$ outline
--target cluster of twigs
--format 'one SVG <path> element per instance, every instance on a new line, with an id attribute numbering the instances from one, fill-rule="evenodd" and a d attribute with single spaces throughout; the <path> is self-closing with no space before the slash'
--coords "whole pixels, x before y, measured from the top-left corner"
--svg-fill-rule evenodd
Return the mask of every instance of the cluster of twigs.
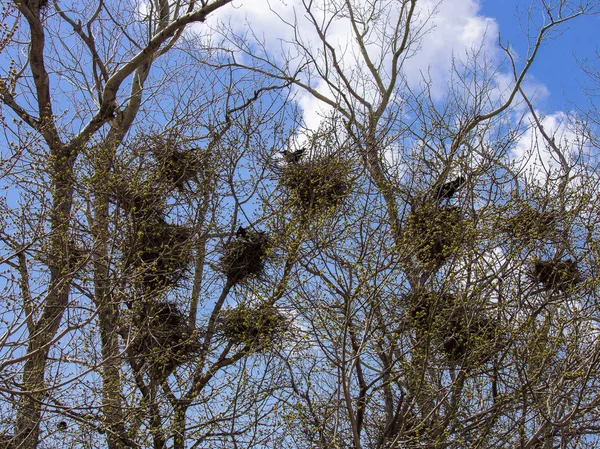
<path id="1" fill-rule="evenodd" d="M 121 206 L 128 219 L 128 226 L 122 242 L 122 249 L 125 265 L 135 269 L 136 277 L 146 293 L 152 294 L 163 288 L 175 286 L 183 276 L 190 262 L 190 241 L 192 237 L 192 231 L 184 226 L 171 224 L 166 221 L 165 202 L 162 191 L 151 184 L 120 179 L 113 189 L 113 195 L 117 204 Z"/>
<path id="2" fill-rule="evenodd" d="M 532 265 L 531 276 L 534 280 L 540 283 L 548 290 L 565 292 L 573 288 L 580 283 L 582 279 L 577 262 L 570 259 L 564 260 L 541 260 L 537 259 Z"/>
<path id="3" fill-rule="evenodd" d="M 274 305 L 268 302 L 263 302 L 256 305 L 239 304 L 235 307 L 223 310 L 220 315 L 218 327 L 219 331 L 224 337 L 228 341 L 236 345 L 241 345 L 245 346 L 254 352 L 268 349 L 282 339 L 284 334 L 289 330 L 290 320 Z"/>
<path id="4" fill-rule="evenodd" d="M 404 235 L 407 242 L 410 246 L 416 245 L 415 254 L 418 260 L 427 266 L 438 267 L 444 264 L 451 256 L 457 252 L 462 245 L 464 238 L 465 223 L 458 208 L 453 206 L 442 207 L 435 203 L 425 203 L 413 209 L 408 217 Z"/>
<path id="5" fill-rule="evenodd" d="M 148 365 L 150 373 L 159 378 L 167 376 L 177 367 L 192 360 L 202 347 L 196 332 L 189 325 L 185 317 L 174 303 L 166 301 L 151 301 L 140 306 L 136 335 L 131 344 L 131 351 L 142 358 Z"/>
<path id="6" fill-rule="evenodd" d="M 534 207 L 528 203 L 518 204 L 518 211 L 507 219 L 502 228 L 510 237 L 520 244 L 533 244 L 537 247 L 541 244 L 564 244 L 563 235 L 565 231 L 560 229 L 561 217 L 554 206 L 547 207 L 552 199 L 546 198 L 541 201 L 542 206 Z M 581 282 L 583 278 L 577 262 L 570 259 L 564 259 L 557 254 L 553 259 L 541 259 L 537 257 L 529 262 L 530 268 L 528 272 L 529 277 L 536 283 L 541 284 L 544 290 L 564 293 L 572 290 Z"/>
<path id="7" fill-rule="evenodd" d="M 266 259 L 268 255 L 269 247 L 269 240 L 265 232 L 247 231 L 247 234 L 231 240 L 223 249 L 223 256 L 220 263 L 220 269 L 226 276 L 229 283 L 235 284 L 251 278 L 260 278 L 264 272 Z"/>
<path id="8" fill-rule="evenodd" d="M 300 211 L 303 216 L 337 208 L 349 191 L 350 187 L 349 177 L 350 173 L 350 166 L 348 162 L 333 155 L 326 155 L 307 157 L 296 162 L 286 164 L 281 173 L 280 178 L 281 184 L 289 191 L 294 207 Z"/>
<path id="9" fill-rule="evenodd" d="M 150 144 L 150 150 L 157 164 L 157 176 L 164 182 L 175 187 L 181 191 L 185 190 L 189 182 L 197 178 L 199 173 L 204 167 L 207 154 L 198 148 L 186 148 L 179 140 L 161 136 L 152 136 Z"/>
<path id="10" fill-rule="evenodd" d="M 132 242 L 132 265 L 140 271 L 143 284 L 147 291 L 155 291 L 159 289 L 174 286 L 182 279 L 190 262 L 189 242 L 192 232 L 186 227 L 167 223 L 163 220 L 157 220 L 150 223 L 145 223 L 136 233 Z"/>
<path id="11" fill-rule="evenodd" d="M 504 230 L 512 237 L 525 243 L 536 240 L 549 240 L 556 236 L 557 232 L 556 224 L 558 219 L 556 212 L 550 211 L 542 211 L 534 208 L 528 205 L 523 205 L 518 212 L 508 218 L 504 226 Z"/>
<path id="12" fill-rule="evenodd" d="M 456 296 L 448 293 L 438 294 L 431 292 L 414 293 L 407 298 L 410 306 L 410 316 L 417 333 L 417 338 L 435 341 L 443 350 L 448 360 L 464 364 L 483 363 L 493 355 L 499 340 L 499 331 L 497 326 L 493 321 L 479 313 L 474 312 L 464 304 L 460 303 Z"/>

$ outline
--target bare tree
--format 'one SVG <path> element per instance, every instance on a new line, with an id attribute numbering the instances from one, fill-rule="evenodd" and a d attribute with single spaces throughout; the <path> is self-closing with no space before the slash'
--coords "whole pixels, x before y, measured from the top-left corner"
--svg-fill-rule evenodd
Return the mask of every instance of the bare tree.
<path id="1" fill-rule="evenodd" d="M 379 448 L 408 447 L 597 447 L 598 389 L 598 172 L 591 152 L 597 149 L 593 122 L 572 121 L 567 134 L 554 132 L 524 86 L 527 73 L 550 35 L 581 15 L 595 12 L 593 4 L 540 3 L 544 23 L 531 22 L 530 51 L 521 61 L 501 39 L 502 62 L 486 61 L 482 45 L 452 60 L 450 80 L 443 96 L 427 74 L 417 83 L 406 75 L 434 23 L 434 13 L 409 0 L 398 2 L 302 2 L 303 12 L 285 23 L 293 31 L 283 59 L 264 44 L 226 29 L 219 49 L 216 29 L 204 34 L 206 24 L 190 27 L 229 2 L 120 4 L 104 2 L 65 9 L 58 3 L 20 2 L 4 12 L 0 56 L 11 63 L 2 75 L 3 122 L 2 283 L 0 387 L 1 445 L 9 447 L 217 447 Z M 317 128 L 302 126 L 294 95 L 309 94 L 328 108 Z M 342 22 L 351 34 L 347 49 L 331 32 Z M 498 74 L 505 63 L 513 80 L 503 87 Z M 299 28 L 303 16 L 312 29 Z"/>
<path id="2" fill-rule="evenodd" d="M 81 4 L 68 9 L 57 2 L 18 2 L 5 11 L 2 56 L 9 70 L 2 74 L 1 92 L 4 118 L 3 187 L 10 190 L 2 206 L 6 301 L 1 314 L 7 325 L 2 342 L 3 440 L 10 447 L 37 447 L 42 441 L 54 444 L 99 446 L 105 437 L 108 447 L 183 446 L 188 431 L 197 440 L 256 432 L 249 423 L 232 427 L 258 401 L 244 396 L 211 417 L 202 410 L 208 397 L 230 398 L 246 387 L 258 395 L 267 384 L 213 387 L 211 382 L 225 382 L 228 367 L 256 350 L 252 343 L 235 346 L 218 332 L 220 310 L 240 278 L 223 277 L 218 250 L 234 237 L 236 221 L 266 174 L 257 162 L 271 155 L 261 149 L 266 141 L 276 144 L 285 128 L 275 107 L 281 86 L 225 71 L 191 68 L 187 59 L 187 29 L 230 1 L 208 2 L 153 2 L 136 5 L 118 3 Z M 216 392 L 204 396 L 208 384 Z M 253 177 L 241 178 L 240 170 Z"/>
<path id="3" fill-rule="evenodd" d="M 573 138 L 563 141 L 552 135 L 522 87 L 527 73 L 550 36 L 580 15 L 598 12 L 594 3 L 543 2 L 529 13 L 528 53 L 520 61 L 502 39 L 498 43 L 506 58 L 495 67 L 483 55 L 483 44 L 452 64 L 452 75 L 443 101 L 436 94 L 432 79 L 424 75 L 418 86 L 404 72 L 434 22 L 416 1 L 363 3 L 346 1 L 329 3 L 302 2 L 293 17 L 280 15 L 290 31 L 285 54 L 274 55 L 266 44 L 232 39 L 232 29 L 223 38 L 237 47 L 228 64 L 290 82 L 328 107 L 333 124 L 316 139 L 328 136 L 344 144 L 333 146 L 334 157 L 352 160 L 357 166 L 349 204 L 307 233 L 299 254 L 299 269 L 290 299 L 305 323 L 309 337 L 302 356 L 288 360 L 289 390 L 286 435 L 292 447 L 597 447 L 595 419 L 598 358 L 595 299 L 598 295 L 596 263 L 597 202 L 597 169 L 591 156 L 597 150 L 588 127 L 572 128 Z M 512 83 L 502 89 L 496 75 L 504 62 L 511 68 Z M 519 161 L 513 156 L 529 135 L 528 150 Z M 350 29 L 347 41 L 339 38 L 338 29 Z M 324 151 L 318 145 L 308 150 L 316 157 Z M 323 175 L 312 171 L 317 183 L 325 183 Z M 539 12 L 543 23 L 534 22 Z"/>

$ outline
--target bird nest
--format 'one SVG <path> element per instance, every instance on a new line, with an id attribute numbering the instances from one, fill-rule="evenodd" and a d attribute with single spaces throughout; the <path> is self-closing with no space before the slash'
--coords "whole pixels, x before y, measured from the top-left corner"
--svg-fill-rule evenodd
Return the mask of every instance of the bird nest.
<path id="1" fill-rule="evenodd" d="M 460 249 L 465 236 L 465 223 L 458 208 L 454 207 L 440 207 L 436 204 L 425 204 L 415 209 L 409 214 L 404 236 L 408 245 L 414 248 L 416 257 L 424 264 L 433 267 L 438 267 L 442 265 L 454 254 Z"/>
<path id="2" fill-rule="evenodd" d="M 413 292 L 407 299 L 410 309 L 409 313 L 416 329 L 422 332 L 430 332 L 440 326 L 445 318 L 444 315 L 456 302 L 455 296 L 447 293 L 441 294 L 437 294 L 433 292 Z"/>
<path id="3" fill-rule="evenodd" d="M 175 139 L 165 138 L 161 136 L 154 136 L 150 149 L 158 166 L 157 173 L 160 179 L 166 181 L 168 184 L 173 185 L 180 190 L 184 189 L 187 183 L 195 178 L 202 167 L 201 163 L 198 159 L 198 149 L 191 149 L 183 148 L 183 145 Z"/>
<path id="4" fill-rule="evenodd" d="M 132 252 L 129 263 L 136 268 L 140 274 L 141 279 L 146 291 L 155 291 L 159 289 L 176 285 L 182 278 L 190 262 L 190 241 L 192 234 L 191 230 L 186 227 L 167 223 L 163 220 L 152 220 L 144 223 L 127 238 L 125 244 Z"/>
<path id="5" fill-rule="evenodd" d="M 152 220 L 159 219 L 164 216 L 164 199 L 161 190 L 157 188 L 152 183 L 132 182 L 125 179 L 119 179 L 110 186 L 110 194 L 117 204 L 121 206 L 126 215 L 136 223 Z"/>
<path id="6" fill-rule="evenodd" d="M 86 260 L 90 258 L 90 251 L 83 247 L 78 245 L 76 242 L 71 240 L 68 247 L 68 260 L 70 269 L 81 269 Z"/>
<path id="7" fill-rule="evenodd" d="M 221 270 L 227 277 L 228 282 L 235 284 L 251 278 L 260 278 L 264 271 L 265 265 L 265 261 L 268 255 L 270 244 L 268 237 L 264 232 L 246 231 L 246 235 L 233 239 L 224 247 L 220 265 Z"/>
<path id="8" fill-rule="evenodd" d="M 503 227 L 505 231 L 514 238 L 521 239 L 526 241 L 547 239 L 555 236 L 557 232 L 556 225 L 558 218 L 556 212 L 550 211 L 542 211 L 535 209 L 528 205 L 525 205 L 515 214 L 509 217 Z"/>
<path id="9" fill-rule="evenodd" d="M 487 361 L 496 351 L 499 334 L 498 329 L 494 322 L 490 319 L 468 311 L 465 307 L 461 306 L 454 309 L 444 325 L 440 330 L 443 338 L 442 347 L 449 360 L 455 361 L 474 362 L 476 361 L 480 363 Z"/>
<path id="10" fill-rule="evenodd" d="M 235 307 L 223 310 L 220 315 L 218 324 L 218 328 L 221 335 L 230 342 L 236 345 L 243 345 L 248 347 L 255 351 L 261 351 L 273 346 L 278 342 L 289 329 L 290 321 L 276 306 L 267 302 L 264 302 L 253 306 L 245 304 L 240 304 Z"/>
<path id="11" fill-rule="evenodd" d="M 185 317 L 174 303 L 166 301 L 153 301 L 141 307 L 137 334 L 131 344 L 132 352 L 143 358 L 149 364 L 150 372 L 160 377 L 168 375 L 177 367 L 192 360 L 202 347 L 196 331 L 190 327 Z"/>
<path id="12" fill-rule="evenodd" d="M 499 331 L 495 323 L 477 313 L 470 311 L 466 305 L 460 304 L 456 296 L 448 293 L 439 294 L 432 292 L 413 293 L 409 298 L 410 310 L 410 316 L 417 333 L 417 338 L 426 338 L 436 342 L 450 361 L 456 362 L 460 361 L 465 364 L 480 363 L 487 361 L 498 347 L 496 343 L 499 339 Z"/>
<path id="13" fill-rule="evenodd" d="M 303 160 L 293 163 L 288 163 L 284 168 L 280 176 L 280 182 L 290 193 L 294 205 L 304 214 L 311 214 L 338 207 L 351 188 L 349 179 L 350 171 L 350 166 L 348 162 L 331 155 L 321 157 Z"/>
<path id="14" fill-rule="evenodd" d="M 564 292 L 575 287 L 581 280 L 581 274 L 579 270 L 577 262 L 570 259 L 565 260 L 536 260 L 533 264 L 530 274 L 533 279 L 541 284 L 548 290 L 556 290 Z"/>

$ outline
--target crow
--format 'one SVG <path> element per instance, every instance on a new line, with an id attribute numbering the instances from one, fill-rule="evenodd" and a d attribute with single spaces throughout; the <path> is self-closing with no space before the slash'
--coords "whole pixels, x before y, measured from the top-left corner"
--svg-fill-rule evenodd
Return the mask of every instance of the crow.
<path id="1" fill-rule="evenodd" d="M 240 237 L 244 239 L 245 239 L 249 238 L 247 229 L 240 225 L 236 233 L 236 237 Z"/>
<path id="2" fill-rule="evenodd" d="M 302 149 L 291 152 L 292 151 L 284 150 L 280 152 L 283 154 L 284 160 L 288 163 L 298 163 L 306 150 L 306 148 L 302 148 Z"/>
<path id="3" fill-rule="evenodd" d="M 438 188 L 436 197 L 439 202 L 445 199 L 449 200 L 462 186 L 466 182 L 466 178 L 459 176 L 458 178 L 452 181 L 445 183 Z"/>

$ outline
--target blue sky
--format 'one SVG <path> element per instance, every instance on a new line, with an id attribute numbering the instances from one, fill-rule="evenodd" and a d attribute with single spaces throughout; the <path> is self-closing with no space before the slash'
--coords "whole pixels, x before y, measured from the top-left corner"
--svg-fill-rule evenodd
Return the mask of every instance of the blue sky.
<path id="1" fill-rule="evenodd" d="M 550 93 L 536 105 L 550 113 L 562 110 L 568 110 L 572 108 L 568 100 L 582 104 L 586 99 L 580 88 L 580 84 L 588 81 L 577 65 L 576 59 L 582 60 L 586 58 L 594 65 L 595 52 L 599 50 L 600 24 L 600 16 L 582 16 L 562 28 L 562 34 L 547 43 L 539 55 L 530 73 L 540 83 L 544 84 Z M 520 51 L 524 51 L 525 40 L 518 22 L 524 20 L 524 12 L 529 3 L 519 0 L 482 0 L 480 4 L 480 14 L 493 18 L 498 24 L 503 40 L 507 40 Z"/>
<path id="2" fill-rule="evenodd" d="M 514 85 L 514 78 L 505 53 L 498 45 L 498 34 L 520 60 L 516 63 L 519 71 L 540 27 L 549 21 L 539 2 L 484 0 L 418 0 L 412 31 L 422 30 L 418 42 L 413 42 L 410 57 L 403 62 L 402 71 L 407 83 L 400 90 L 408 88 L 415 91 L 422 89 L 423 74 L 429 77 L 431 98 L 443 109 L 449 86 L 455 86 L 458 80 L 453 75 L 453 62 L 466 61 L 475 54 L 478 81 L 488 78 L 490 104 L 484 107 L 490 111 L 504 101 Z M 578 108 L 585 112 L 589 107 L 582 86 L 589 82 L 576 63 L 587 58 L 593 67 L 598 65 L 595 53 L 598 41 L 596 28 L 600 27 L 600 16 L 580 16 L 553 29 L 540 50 L 523 86 L 531 99 L 546 132 L 559 143 L 565 154 L 587 150 L 579 132 L 573 129 Z M 300 61 L 297 48 L 291 42 L 300 38 L 304 47 L 322 68 L 329 66 L 316 50 L 323 47 L 305 9 L 303 0 L 269 0 L 267 9 L 263 0 L 234 0 L 233 7 L 220 10 L 207 22 L 217 30 L 221 28 L 219 21 L 227 22 L 237 35 L 247 34 L 250 27 L 274 61 L 282 65 L 281 54 L 293 55 L 288 62 L 292 67 Z M 331 0 L 314 1 L 312 13 L 318 22 L 327 23 L 327 40 L 336 50 L 343 75 L 352 81 L 354 90 L 373 104 L 378 104 L 378 88 L 362 57 L 348 18 L 342 14 L 332 17 Z M 535 128 L 532 116 L 518 95 L 514 101 L 515 109 L 508 116 L 523 133 L 508 157 L 535 171 L 535 178 L 557 167 L 555 158 Z M 389 2 L 381 7 L 385 10 L 370 27 L 365 48 L 375 65 L 380 67 L 384 85 L 391 66 L 391 51 L 378 39 L 383 33 L 393 35 L 400 2 Z M 306 90 L 298 88 L 295 98 L 303 112 L 306 128 L 317 129 L 324 114 L 332 110 Z M 321 95 L 335 100 L 335 96 L 327 82 L 317 76 L 310 80 L 311 87 Z M 329 81 L 336 85 L 339 80 L 329 72 Z M 355 4 L 358 12 L 365 5 L 356 0 Z M 529 25 L 531 37 L 528 41 L 525 31 Z M 238 62 L 247 56 L 239 54 Z M 467 78 L 474 73 L 468 68 Z M 464 69 L 457 63 L 457 72 Z M 467 65 L 473 67 L 472 59 Z"/>
<path id="3" fill-rule="evenodd" d="M 502 53 L 497 44 L 497 37 L 500 32 L 504 43 L 509 43 L 519 56 L 526 56 L 527 40 L 521 28 L 527 25 L 527 9 L 531 3 L 520 0 L 501 1 L 497 0 L 422 0 L 416 4 L 423 11 L 435 11 L 435 17 L 430 23 L 436 27 L 426 33 L 416 54 L 405 63 L 404 72 L 410 80 L 418 80 L 422 71 L 429 71 L 432 75 L 436 91 L 442 98 L 450 71 L 450 55 L 462 55 L 472 47 L 481 45 L 484 52 L 493 63 L 500 67 L 505 77 L 501 82 L 510 83 L 511 76 L 508 66 L 501 67 Z M 594 60 L 594 52 L 597 48 L 600 16 L 583 16 L 560 26 L 560 34 L 545 44 L 529 74 L 529 84 L 545 94 L 538 97 L 535 105 L 541 113 L 554 114 L 573 110 L 572 101 L 582 104 L 585 99 L 579 85 L 586 82 L 585 75 L 579 70 L 575 57 Z M 270 0 L 269 5 L 277 14 L 265 7 L 264 0 L 235 0 L 232 7 L 218 11 L 209 21 L 216 27 L 217 20 L 229 22 L 234 29 L 241 33 L 247 30 L 247 22 L 251 25 L 255 33 L 263 39 L 273 54 L 289 48 L 280 39 L 294 39 L 289 28 L 281 22 L 282 18 L 291 23 L 297 19 L 301 38 L 313 43 L 316 36 L 304 17 L 302 1 L 298 0 Z M 349 25 L 342 20 L 338 20 L 329 27 L 329 36 L 342 52 L 353 41 Z M 298 100 L 305 113 L 305 119 L 308 127 L 315 127 L 320 120 L 310 111 L 319 108 L 320 102 L 310 95 L 299 95 Z M 361 71 L 361 61 L 345 53 L 342 61 L 349 72 Z M 543 15 L 538 8 L 531 16 L 539 24 Z M 369 48 L 378 58 L 376 46 Z M 393 21 L 393 7 L 390 17 Z"/>

